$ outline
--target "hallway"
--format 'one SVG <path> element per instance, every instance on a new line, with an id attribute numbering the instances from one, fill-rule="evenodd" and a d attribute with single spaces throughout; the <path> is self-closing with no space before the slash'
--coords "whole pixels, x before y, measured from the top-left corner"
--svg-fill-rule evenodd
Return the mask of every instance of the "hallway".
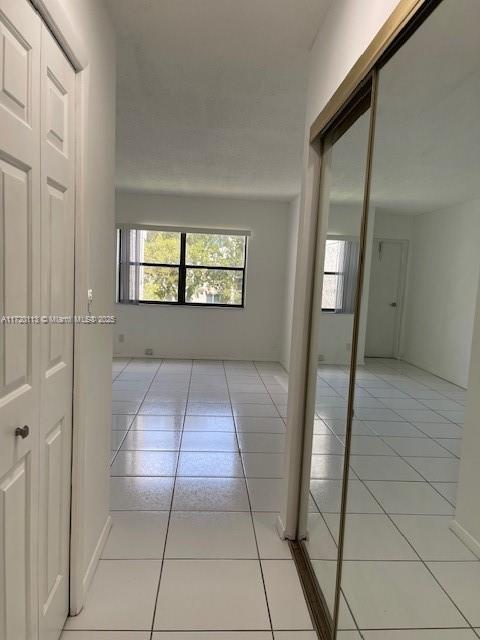
<path id="1" fill-rule="evenodd" d="M 0 0 L 0 640 L 480 640 L 480 129 L 478 115 L 480 96 L 480 0 L 201 0 Z"/>
<path id="2" fill-rule="evenodd" d="M 286 374 L 280 366 L 273 363 L 116 359 L 113 366 L 113 411 L 111 503 L 113 526 L 82 613 L 68 622 L 62 640 L 188 640 L 214 638 L 220 640 L 313 640 L 315 636 L 288 546 L 278 539 L 274 526 L 279 503 L 286 411 Z M 125 632 L 99 636 L 97 630 Z"/>

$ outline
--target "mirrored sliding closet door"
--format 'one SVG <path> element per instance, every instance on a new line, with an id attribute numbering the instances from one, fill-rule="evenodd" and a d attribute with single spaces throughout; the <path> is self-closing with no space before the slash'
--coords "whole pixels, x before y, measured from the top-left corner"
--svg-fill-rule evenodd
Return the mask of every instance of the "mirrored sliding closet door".
<path id="1" fill-rule="evenodd" d="M 321 221 L 317 246 L 314 306 L 309 359 L 310 365 L 308 399 L 310 415 L 308 419 L 305 458 L 305 491 L 303 497 L 301 528 L 304 532 L 303 552 L 308 556 L 318 585 L 326 615 L 333 627 L 335 611 L 338 576 L 337 572 L 344 478 L 349 389 L 352 373 L 351 367 L 354 323 L 360 264 L 362 221 L 369 135 L 371 124 L 370 93 L 368 89 L 326 138 L 323 151 Z M 349 620 L 348 609 L 342 600 L 339 613 L 342 624 Z"/>
<path id="2" fill-rule="evenodd" d="M 321 150 L 320 201 L 308 360 L 301 500 L 297 538 L 315 588 L 309 595 L 312 610 L 321 611 L 320 638 L 328 640 L 473 640 L 479 633 L 480 564 L 477 550 L 460 531 L 457 499 L 464 507 L 473 491 L 459 480 L 464 457 L 474 458 L 462 445 L 466 429 L 478 429 L 478 423 L 464 426 L 477 299 L 480 267 L 480 6 L 479 0 L 427 0 L 390 23 L 368 69 L 361 72 L 346 101 L 330 107 L 312 140 Z"/>

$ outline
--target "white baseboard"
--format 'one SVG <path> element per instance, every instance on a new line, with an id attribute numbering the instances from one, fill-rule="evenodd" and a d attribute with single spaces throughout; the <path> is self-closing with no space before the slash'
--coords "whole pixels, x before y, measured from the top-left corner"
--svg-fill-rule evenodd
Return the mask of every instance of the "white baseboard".
<path id="1" fill-rule="evenodd" d="M 286 540 L 288 539 L 286 535 L 286 529 L 283 521 L 280 515 L 278 515 L 276 521 L 276 529 L 279 536 L 282 540 Z"/>
<path id="2" fill-rule="evenodd" d="M 245 353 L 235 355 L 221 354 L 193 353 L 189 352 L 188 354 L 180 351 L 171 352 L 165 351 L 159 351 L 154 348 L 154 353 L 151 357 L 146 355 L 143 352 L 131 351 L 121 353 L 114 350 L 112 358 L 129 359 L 192 359 L 211 360 L 216 361 L 220 360 L 233 362 L 244 361 L 280 363 L 280 358 L 274 355 Z"/>
<path id="3" fill-rule="evenodd" d="M 454 519 L 450 525 L 450 528 L 457 536 L 468 548 L 473 553 L 480 559 L 480 542 L 475 538 L 461 525 Z"/>
<path id="4" fill-rule="evenodd" d="M 85 601 L 86 594 L 91 584 L 102 553 L 112 526 L 112 519 L 110 514 L 109 514 L 98 540 L 91 558 L 88 564 L 87 569 L 82 580 L 83 592 L 84 596 L 83 601 Z M 79 611 L 75 614 L 78 615 Z"/>

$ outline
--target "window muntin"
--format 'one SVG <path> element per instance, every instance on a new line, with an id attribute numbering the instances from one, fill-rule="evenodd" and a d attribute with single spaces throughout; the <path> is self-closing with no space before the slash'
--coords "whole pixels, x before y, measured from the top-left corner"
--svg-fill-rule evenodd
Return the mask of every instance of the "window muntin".
<path id="1" fill-rule="evenodd" d="M 215 306 L 244 307 L 244 301 L 247 235 L 177 232 L 157 230 L 120 228 L 117 238 L 119 244 L 120 265 L 118 274 L 119 292 L 116 300 L 123 303 L 178 304 L 202 306 Z"/>

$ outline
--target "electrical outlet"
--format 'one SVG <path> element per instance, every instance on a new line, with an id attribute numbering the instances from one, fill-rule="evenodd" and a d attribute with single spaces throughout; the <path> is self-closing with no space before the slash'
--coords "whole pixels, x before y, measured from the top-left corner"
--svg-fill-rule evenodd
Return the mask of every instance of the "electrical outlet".
<path id="1" fill-rule="evenodd" d="M 350 352 L 351 348 L 351 343 L 347 342 L 346 345 L 346 351 L 349 352 Z"/>
<path id="2" fill-rule="evenodd" d="M 153 349 L 151 348 L 146 348 L 144 353 L 145 353 L 146 356 L 153 356 Z"/>
<path id="3" fill-rule="evenodd" d="M 118 337 L 118 341 L 119 343 L 123 343 L 125 340 L 125 334 L 119 334 Z"/>
<path id="4" fill-rule="evenodd" d="M 322 362 L 326 359 L 325 358 L 323 354 L 319 354 L 318 357 L 318 362 Z"/>

